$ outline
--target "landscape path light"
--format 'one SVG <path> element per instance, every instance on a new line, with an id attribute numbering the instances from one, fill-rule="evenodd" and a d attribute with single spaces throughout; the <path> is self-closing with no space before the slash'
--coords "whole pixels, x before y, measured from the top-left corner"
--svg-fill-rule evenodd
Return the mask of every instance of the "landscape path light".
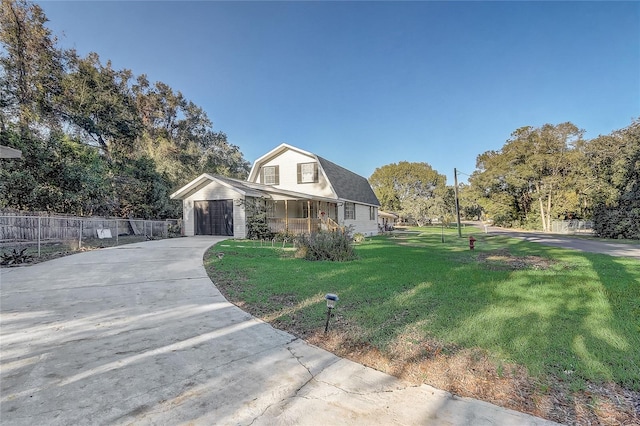
<path id="1" fill-rule="evenodd" d="M 330 293 L 329 293 L 325 295 L 325 297 L 327 305 L 327 318 L 325 328 L 325 333 L 329 332 L 328 331 L 329 321 L 331 316 L 331 312 L 339 298 L 336 294 Z"/>

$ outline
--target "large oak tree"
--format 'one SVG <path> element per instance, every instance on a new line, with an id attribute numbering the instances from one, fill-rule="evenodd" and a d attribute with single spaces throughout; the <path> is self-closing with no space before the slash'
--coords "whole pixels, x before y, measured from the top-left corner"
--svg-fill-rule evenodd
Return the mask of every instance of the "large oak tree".
<path id="1" fill-rule="evenodd" d="M 450 213 L 451 203 L 447 201 L 448 193 L 446 187 L 446 177 L 435 170 L 428 164 L 423 162 L 408 162 L 404 161 L 377 168 L 369 179 L 370 184 L 379 200 L 383 210 L 396 212 L 413 219 L 420 224 L 427 223 L 429 219 L 442 217 Z"/>
<path id="2" fill-rule="evenodd" d="M 46 26 L 47 19 L 41 8 L 24 0 L 2 0 L 0 11 L 0 139 L 3 144 L 23 150 L 23 159 L 4 160 L 0 172 L 0 206 L 28 210 L 44 210 L 61 213 L 156 217 L 175 217 L 180 215 L 180 203 L 168 199 L 171 192 L 202 172 L 216 173 L 241 178 L 248 174 L 249 165 L 236 145 L 228 143 L 225 132 L 215 131 L 205 111 L 166 84 L 159 82 L 151 84 L 145 75 L 137 77 L 129 70 L 115 70 L 109 61 L 102 62 L 96 52 L 81 58 L 75 51 L 59 49 L 55 38 Z"/>

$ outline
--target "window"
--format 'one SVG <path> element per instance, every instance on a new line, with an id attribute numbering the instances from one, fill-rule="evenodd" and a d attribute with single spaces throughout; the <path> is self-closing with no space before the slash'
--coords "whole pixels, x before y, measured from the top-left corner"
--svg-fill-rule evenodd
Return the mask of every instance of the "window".
<path id="1" fill-rule="evenodd" d="M 279 166 L 264 166 L 261 170 L 261 183 L 268 185 L 279 185 Z"/>
<path id="2" fill-rule="evenodd" d="M 318 182 L 318 172 L 317 163 L 297 163 L 297 183 L 311 183 Z"/>
<path id="3" fill-rule="evenodd" d="M 350 220 L 354 220 L 356 219 L 355 210 L 355 203 L 346 202 L 344 206 L 344 216 L 345 220 L 352 219 Z"/>
<path id="4" fill-rule="evenodd" d="M 315 218 L 318 216 L 317 211 L 316 203 L 314 202 L 309 203 L 309 202 L 304 201 L 303 204 L 303 218 Z"/>
<path id="5" fill-rule="evenodd" d="M 376 220 L 376 211 L 375 207 L 371 206 L 369 207 L 370 219 L 371 221 Z"/>

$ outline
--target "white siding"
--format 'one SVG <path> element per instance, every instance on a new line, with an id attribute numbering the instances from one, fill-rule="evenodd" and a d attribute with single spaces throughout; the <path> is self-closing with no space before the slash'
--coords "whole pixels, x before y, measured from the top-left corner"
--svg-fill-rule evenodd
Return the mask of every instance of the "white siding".
<path id="1" fill-rule="evenodd" d="M 211 182 L 210 184 L 192 194 L 183 200 L 183 219 L 184 235 L 189 236 L 195 235 L 195 219 L 194 202 L 208 200 L 234 200 L 233 206 L 234 234 L 234 238 L 242 239 L 246 237 L 247 231 L 245 217 L 245 208 L 242 194 L 232 189 L 215 182 Z"/>
<path id="2" fill-rule="evenodd" d="M 370 213 L 369 206 L 355 203 L 355 207 L 356 213 L 355 220 L 350 219 L 346 220 L 344 218 L 344 205 L 341 205 L 339 209 L 339 215 L 341 222 L 339 222 L 345 226 L 354 226 L 354 233 L 360 233 L 369 236 L 378 234 L 378 227 L 376 219 L 370 221 Z"/>
<path id="3" fill-rule="evenodd" d="M 297 184 L 297 164 L 302 163 L 316 163 L 316 159 L 295 151 L 287 150 L 278 156 L 261 165 L 264 166 L 279 166 L 279 185 L 273 185 L 277 188 L 325 197 L 335 197 L 333 191 L 321 170 L 319 163 L 318 165 L 318 183 L 311 183 Z M 256 175 L 257 182 L 260 183 L 260 171 Z"/>

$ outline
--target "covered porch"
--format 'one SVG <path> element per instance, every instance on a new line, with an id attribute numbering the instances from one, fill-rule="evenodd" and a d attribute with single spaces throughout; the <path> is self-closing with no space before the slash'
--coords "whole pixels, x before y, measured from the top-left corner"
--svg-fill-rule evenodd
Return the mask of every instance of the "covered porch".
<path id="1" fill-rule="evenodd" d="M 334 202 L 308 199 L 304 200 L 296 199 L 270 199 L 266 201 L 267 222 L 270 230 L 272 233 L 308 234 L 322 230 L 332 230 L 341 229 L 337 222 L 338 216 L 338 204 Z"/>

